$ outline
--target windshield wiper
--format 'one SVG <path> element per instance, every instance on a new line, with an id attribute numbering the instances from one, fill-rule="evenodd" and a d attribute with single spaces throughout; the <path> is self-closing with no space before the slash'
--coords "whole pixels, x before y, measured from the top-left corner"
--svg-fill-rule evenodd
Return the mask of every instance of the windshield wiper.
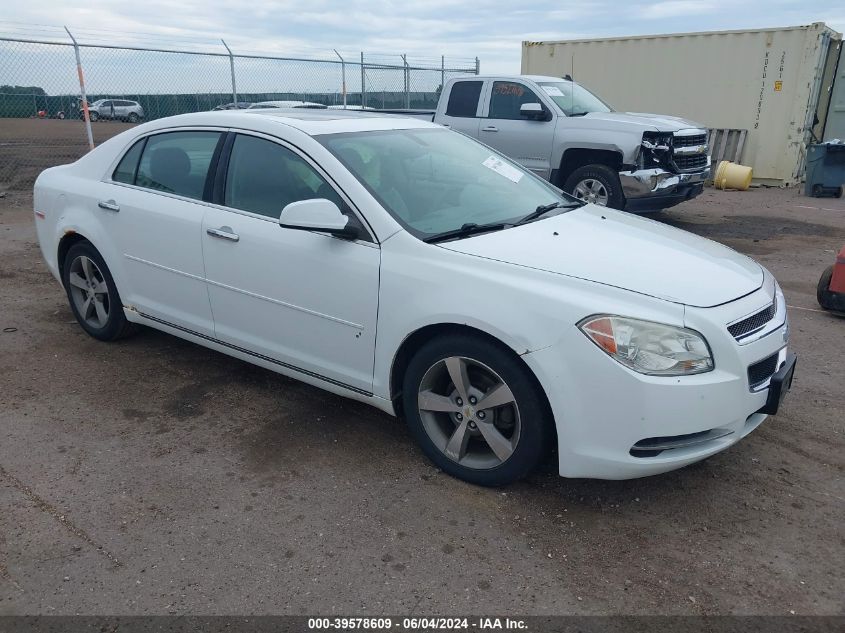
<path id="1" fill-rule="evenodd" d="M 590 113 L 585 111 L 583 112 L 575 112 L 568 115 L 570 117 L 577 117 L 584 116 L 587 114 L 589 114 Z"/>
<path id="2" fill-rule="evenodd" d="M 496 223 L 481 224 L 473 223 L 465 223 L 459 228 L 435 234 L 423 239 L 425 243 L 435 243 L 446 240 L 465 237 L 486 232 L 495 231 L 513 226 L 513 224 L 500 222 Z"/>
<path id="3" fill-rule="evenodd" d="M 580 203 L 557 201 L 548 204 L 539 206 L 533 211 L 516 222 L 516 225 L 521 225 L 537 219 L 546 213 L 558 208 L 576 208 L 583 205 Z"/>

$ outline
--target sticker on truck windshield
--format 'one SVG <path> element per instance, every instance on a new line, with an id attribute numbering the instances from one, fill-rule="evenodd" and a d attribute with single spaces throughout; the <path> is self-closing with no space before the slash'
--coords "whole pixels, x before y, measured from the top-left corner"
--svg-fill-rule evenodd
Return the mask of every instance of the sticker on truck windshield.
<path id="1" fill-rule="evenodd" d="M 490 155 L 482 164 L 486 167 L 510 180 L 515 183 L 519 182 L 523 176 L 522 172 L 493 155 Z"/>
<path id="2" fill-rule="evenodd" d="M 556 97 L 562 97 L 564 96 L 562 92 L 558 87 L 554 86 L 540 86 L 549 96 Z"/>

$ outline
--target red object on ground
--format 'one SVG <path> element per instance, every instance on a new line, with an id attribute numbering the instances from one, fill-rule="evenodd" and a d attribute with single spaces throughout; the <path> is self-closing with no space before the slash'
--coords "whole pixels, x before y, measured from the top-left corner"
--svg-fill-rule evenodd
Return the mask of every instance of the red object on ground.
<path id="1" fill-rule="evenodd" d="M 845 294 L 845 246 L 839 251 L 836 259 L 836 263 L 834 264 L 833 271 L 829 287 L 829 290 L 832 292 Z"/>

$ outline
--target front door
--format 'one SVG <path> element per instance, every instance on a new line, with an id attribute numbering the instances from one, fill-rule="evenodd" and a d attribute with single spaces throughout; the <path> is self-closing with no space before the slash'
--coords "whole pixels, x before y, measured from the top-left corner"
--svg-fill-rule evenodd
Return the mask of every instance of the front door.
<path id="1" fill-rule="evenodd" d="M 349 241 L 318 233 L 280 227 L 278 221 L 283 207 L 297 200 L 324 198 L 334 201 L 355 222 L 359 222 L 341 195 L 322 177 L 314 165 L 288 147 L 268 138 L 238 133 L 231 146 L 219 206 L 208 208 L 203 225 L 205 268 L 217 339 L 274 361 L 289 368 L 367 393 L 372 391 L 376 320 L 377 316 L 380 254 L 377 244 L 363 240 Z"/>
<path id="2" fill-rule="evenodd" d="M 486 118 L 481 118 L 479 139 L 532 171 L 542 178 L 549 179 L 551 171 L 551 156 L 554 139 L 555 125 L 555 118 L 548 121 L 527 119 L 520 114 L 521 105 L 527 103 L 543 103 L 539 96 L 524 83 L 513 81 L 493 81 Z"/>

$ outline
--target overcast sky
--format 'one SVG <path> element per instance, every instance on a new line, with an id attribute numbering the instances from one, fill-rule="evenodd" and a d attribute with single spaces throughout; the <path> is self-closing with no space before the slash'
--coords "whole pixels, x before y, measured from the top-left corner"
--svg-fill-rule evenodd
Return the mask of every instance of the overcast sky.
<path id="1" fill-rule="evenodd" d="M 329 56 L 333 47 L 349 55 L 361 50 L 393 54 L 403 53 L 433 58 L 442 55 L 464 58 L 480 57 L 482 71 L 517 73 L 520 68 L 520 43 L 524 40 L 546 40 L 799 25 L 821 20 L 840 32 L 845 30 L 845 0 L 670 0 L 658 2 L 644 0 L 606 1 L 534 0 L 530 2 L 484 2 L 461 0 L 422 0 L 418 2 L 383 0 L 145 0 L 141 2 L 50 0 L 9 3 L 0 17 L 0 34 L 48 35 L 50 25 L 68 25 L 81 34 L 81 39 L 125 43 L 128 39 L 166 46 L 182 41 L 194 47 L 223 36 L 235 51 L 260 51 Z"/>

